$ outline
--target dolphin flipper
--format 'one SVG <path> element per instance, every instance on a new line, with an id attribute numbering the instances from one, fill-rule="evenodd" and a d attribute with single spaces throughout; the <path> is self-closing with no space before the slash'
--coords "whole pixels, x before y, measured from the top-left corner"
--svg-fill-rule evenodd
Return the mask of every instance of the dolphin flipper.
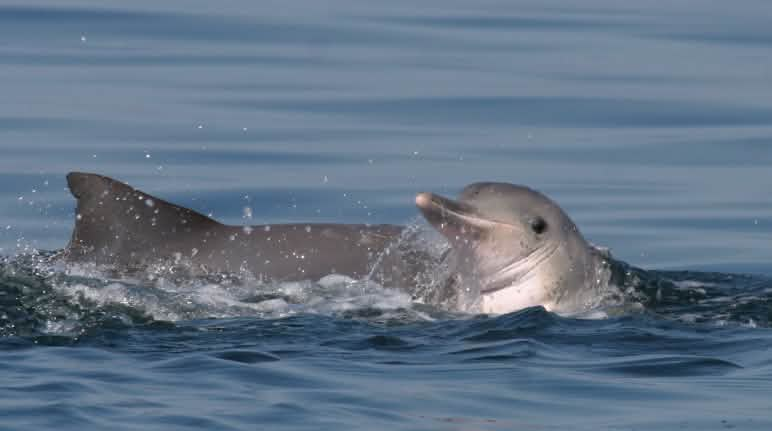
<path id="1" fill-rule="evenodd" d="M 67 175 L 68 186 L 77 200 L 76 221 L 71 240 L 66 252 L 69 260 L 86 261 L 130 267 L 146 264 L 149 256 L 172 256 L 181 238 L 185 236 L 201 236 L 204 241 L 207 233 L 219 228 L 221 224 L 201 214 L 154 197 L 113 179 L 96 174 L 73 172 Z"/>

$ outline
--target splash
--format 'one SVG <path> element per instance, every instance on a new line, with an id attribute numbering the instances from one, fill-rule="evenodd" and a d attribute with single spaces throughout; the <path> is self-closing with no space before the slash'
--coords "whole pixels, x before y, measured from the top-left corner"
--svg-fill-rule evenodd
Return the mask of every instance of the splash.
<path id="1" fill-rule="evenodd" d="M 385 288 L 370 279 L 356 280 L 342 275 L 332 274 L 321 279 L 295 282 L 267 282 L 245 274 L 216 274 L 199 277 L 181 275 L 172 267 L 156 268 L 152 271 L 132 274 L 116 274 L 110 268 L 79 264 L 62 264 L 53 254 L 20 256 L 0 261 L 0 335 L 21 335 L 51 334 L 77 337 L 100 325 L 128 326 L 156 321 L 173 322 L 215 318 L 252 317 L 272 319 L 307 313 L 348 317 L 367 316 L 377 319 L 425 320 L 432 318 L 422 311 L 412 309 L 413 301 L 409 294 L 400 290 Z"/>
<path id="2" fill-rule="evenodd" d="M 110 268 L 84 264 L 63 264 L 56 253 L 34 252 L 0 259 L 0 336 L 29 336 L 50 335 L 76 337 L 107 327 L 128 327 L 160 321 L 175 322 L 217 318 L 248 318 L 273 319 L 302 314 L 313 314 L 378 321 L 406 323 L 453 316 L 472 316 L 475 308 L 466 308 L 458 296 L 464 294 L 463 286 L 456 286 L 445 259 L 447 244 L 433 235 L 433 231 L 413 226 L 383 256 L 379 256 L 369 276 L 359 280 L 335 273 L 314 281 L 279 282 L 259 279 L 248 273 L 193 276 L 180 265 L 160 265 L 135 273 L 117 273 Z M 772 281 L 764 277 L 711 273 L 644 271 L 609 259 L 609 265 L 600 271 L 597 278 L 609 277 L 608 287 L 599 286 L 590 306 L 568 318 L 603 319 L 633 312 L 643 312 L 692 324 L 768 326 L 772 312 Z M 421 267 L 396 288 L 385 288 L 381 282 L 394 259 Z"/>

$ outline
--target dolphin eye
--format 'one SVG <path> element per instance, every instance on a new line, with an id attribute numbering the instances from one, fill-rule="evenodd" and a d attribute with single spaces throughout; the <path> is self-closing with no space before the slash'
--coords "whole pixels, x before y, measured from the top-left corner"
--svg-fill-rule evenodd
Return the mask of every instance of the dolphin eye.
<path id="1" fill-rule="evenodd" d="M 546 222 L 543 218 L 539 217 L 535 217 L 531 222 L 531 227 L 533 231 L 537 234 L 540 234 L 547 230 L 547 224 Z"/>

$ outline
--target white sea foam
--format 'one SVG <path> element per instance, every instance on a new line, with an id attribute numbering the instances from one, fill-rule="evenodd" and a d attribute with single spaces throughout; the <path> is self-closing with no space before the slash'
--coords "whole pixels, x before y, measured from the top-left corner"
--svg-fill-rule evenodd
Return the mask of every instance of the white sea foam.
<path id="1" fill-rule="evenodd" d="M 353 279 L 344 275 L 331 274 L 315 282 L 309 281 L 264 283 L 252 278 L 224 278 L 218 282 L 203 278 L 175 280 L 166 277 L 128 278 L 114 279 L 94 265 L 70 265 L 66 276 L 53 284 L 54 288 L 72 301 L 103 307 L 112 305 L 129 307 L 157 320 L 174 321 L 207 318 L 220 318 L 250 316 L 266 318 L 277 318 L 299 313 L 333 314 L 362 309 L 393 310 L 410 308 L 412 304 L 410 296 L 398 290 L 388 289 L 370 281 Z"/>
<path id="2" fill-rule="evenodd" d="M 681 281 L 676 281 L 672 282 L 679 288 L 684 289 L 698 289 L 706 287 L 714 287 L 719 286 L 715 283 L 709 282 L 704 282 L 696 280 L 679 280 Z"/>

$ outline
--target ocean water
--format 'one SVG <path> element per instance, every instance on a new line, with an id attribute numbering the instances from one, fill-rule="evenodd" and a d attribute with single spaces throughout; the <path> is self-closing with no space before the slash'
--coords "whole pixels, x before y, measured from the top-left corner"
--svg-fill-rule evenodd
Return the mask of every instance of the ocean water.
<path id="1" fill-rule="evenodd" d="M 638 3 L 597 0 L 575 3 L 552 1 L 302 2 L 198 1 L 5 1 L 0 2 L 0 257 L 0 429 L 204 429 L 579 430 L 772 429 L 772 85 L 772 4 L 763 1 Z M 74 219 L 74 200 L 66 189 L 65 173 L 75 170 L 101 173 L 229 223 L 336 222 L 423 225 L 412 202 L 417 191 L 455 194 L 467 183 L 484 180 L 520 183 L 539 189 L 559 202 L 588 239 L 638 269 L 630 273 L 647 299 L 622 313 L 569 317 L 534 308 L 496 317 L 445 311 L 365 281 L 334 277 L 273 285 L 234 276 L 176 279 L 150 273 L 120 278 L 91 267 L 67 268 L 48 259 L 68 242 Z"/>

